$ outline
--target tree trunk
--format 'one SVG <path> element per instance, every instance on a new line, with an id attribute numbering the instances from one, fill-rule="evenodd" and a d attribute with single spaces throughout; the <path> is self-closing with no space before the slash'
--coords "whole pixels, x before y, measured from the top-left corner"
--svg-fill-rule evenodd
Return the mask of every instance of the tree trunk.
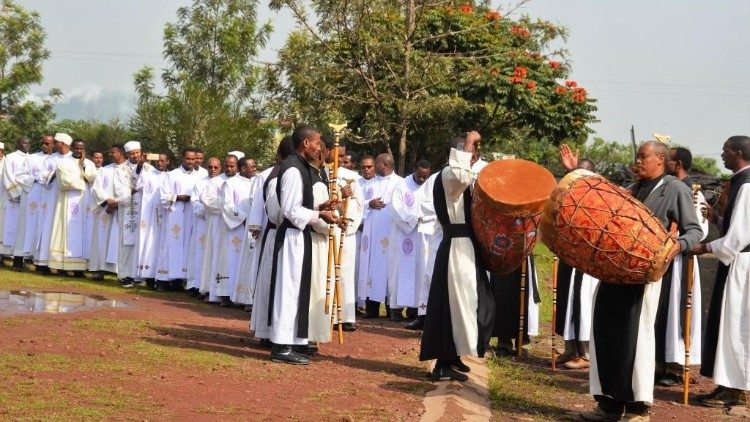
<path id="1" fill-rule="evenodd" d="M 408 125 L 405 121 L 402 125 L 400 133 L 398 153 L 399 153 L 397 173 L 402 176 L 405 176 L 405 161 L 407 145 L 407 133 Z"/>
<path id="2" fill-rule="evenodd" d="M 404 46 L 404 69 L 403 80 L 404 104 L 400 108 L 400 133 L 398 153 L 399 151 L 397 171 L 400 175 L 404 175 L 407 144 L 407 134 L 409 123 L 409 117 L 407 111 L 409 103 L 412 99 L 410 94 L 411 60 L 412 44 L 411 37 L 415 29 L 415 0 L 406 0 L 405 5 L 405 23 Z"/>

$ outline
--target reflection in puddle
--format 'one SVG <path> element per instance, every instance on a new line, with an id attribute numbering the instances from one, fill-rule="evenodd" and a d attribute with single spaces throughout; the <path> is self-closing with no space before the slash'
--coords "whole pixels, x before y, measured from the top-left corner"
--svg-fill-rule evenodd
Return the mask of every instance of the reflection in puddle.
<path id="1" fill-rule="evenodd" d="M 0 290 L 0 313 L 9 314 L 27 313 L 34 312 L 57 313 L 66 313 L 87 310 L 110 308 L 124 308 L 130 306 L 123 302 L 114 300 L 98 295 L 86 295 L 73 293 L 55 292 L 40 292 L 20 290 Z"/>

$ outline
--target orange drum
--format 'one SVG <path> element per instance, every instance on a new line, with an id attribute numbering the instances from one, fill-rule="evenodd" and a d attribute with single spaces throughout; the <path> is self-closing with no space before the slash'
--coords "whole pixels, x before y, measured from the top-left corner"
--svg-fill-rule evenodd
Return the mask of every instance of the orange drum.
<path id="1" fill-rule="evenodd" d="M 518 268 L 532 251 L 537 239 L 537 230 L 543 208 L 556 184 L 555 178 L 547 169 L 529 161 L 517 159 L 493 161 L 482 169 L 478 176 L 472 198 L 471 223 L 478 243 L 481 256 L 486 267 L 489 271 L 497 273 L 508 273 Z"/>
<path id="2" fill-rule="evenodd" d="M 545 208 L 541 225 L 542 241 L 565 262 L 605 282 L 620 284 L 643 284 L 659 280 L 667 269 L 676 240 L 646 206 L 633 197 L 627 190 L 617 186 L 600 176 L 585 170 L 576 170 L 565 176 L 558 184 Z"/>

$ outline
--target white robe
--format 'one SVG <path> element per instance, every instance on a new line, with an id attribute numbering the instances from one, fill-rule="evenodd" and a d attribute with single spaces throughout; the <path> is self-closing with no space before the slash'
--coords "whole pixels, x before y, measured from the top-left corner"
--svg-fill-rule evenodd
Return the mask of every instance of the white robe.
<path id="1" fill-rule="evenodd" d="M 33 184 L 33 178 L 30 174 L 28 164 L 29 154 L 19 151 L 15 151 L 5 157 L 1 180 L 7 193 L 6 199 L 3 231 L 0 237 L 0 255 L 16 255 L 14 251 L 19 250 L 18 256 L 23 256 L 21 252 L 24 232 L 26 204 L 29 190 Z M 19 247 L 15 246 L 20 243 Z"/>
<path id="2" fill-rule="evenodd" d="M 270 327 L 268 323 L 268 308 L 270 293 L 270 279 L 272 272 L 274 243 L 276 231 L 274 227 L 278 227 L 283 220 L 281 209 L 276 192 L 277 177 L 274 177 L 268 181 L 268 185 L 263 203 L 266 213 L 267 223 L 274 226 L 269 226 L 264 231 L 266 239 L 262 246 L 256 280 L 254 296 L 254 302 L 250 325 L 250 329 L 254 332 L 254 336 L 261 339 L 270 339 Z"/>
<path id="3" fill-rule="evenodd" d="M 117 274 L 117 261 L 119 238 L 119 226 L 116 216 L 117 212 L 107 213 L 106 199 L 114 199 L 113 182 L 116 166 L 115 164 L 110 164 L 99 169 L 91 189 L 91 201 L 89 205 L 94 223 L 92 227 L 90 254 L 88 265 L 88 271 L 104 271 Z"/>
<path id="4" fill-rule="evenodd" d="M 199 198 L 204 207 L 206 215 L 206 243 L 201 263 L 200 282 L 199 292 L 209 294 L 209 301 L 215 302 L 219 300 L 216 288 L 219 284 L 228 282 L 228 276 L 219 274 L 218 267 L 219 252 L 223 245 L 226 234 L 226 227 L 221 214 L 222 204 L 221 189 L 227 178 L 226 174 L 222 174 L 210 179 L 204 188 L 199 194 Z"/>
<path id="5" fill-rule="evenodd" d="M 200 278 L 206 242 L 206 220 L 205 207 L 200 201 L 199 195 L 207 185 L 210 178 L 206 177 L 197 181 L 193 187 L 191 195 L 192 210 L 194 215 L 188 249 L 187 276 L 186 289 L 199 289 L 200 285 Z"/>
<path id="6" fill-rule="evenodd" d="M 401 180 L 393 192 L 390 210 L 392 223 L 390 229 L 388 255 L 389 264 L 388 285 L 390 293 L 389 305 L 394 308 L 410 307 L 415 309 L 418 305 L 417 272 L 417 257 L 420 244 L 420 236 L 417 231 L 422 193 L 421 186 L 414 179 L 414 173 Z"/>
<path id="7" fill-rule="evenodd" d="M 37 236 L 39 229 L 41 210 L 41 202 L 42 194 L 44 189 L 41 184 L 41 177 L 47 155 L 40 151 L 31 155 L 29 159 L 29 168 L 30 174 L 33 179 L 31 188 L 29 190 L 25 212 L 24 238 L 21 251 L 23 255 L 27 257 L 31 256 L 35 248 Z"/>
<path id="8" fill-rule="evenodd" d="M 574 287 L 574 281 L 576 272 L 581 270 L 574 269 L 571 273 L 568 294 L 563 336 L 564 340 L 589 341 L 591 332 L 591 322 L 593 311 L 593 306 L 594 294 L 598 285 L 599 280 L 583 272 L 581 283 L 580 298 L 578 337 L 576 335 L 576 329 L 574 321 L 573 308 L 575 290 Z"/>
<path id="9" fill-rule="evenodd" d="M 177 201 L 177 195 L 184 195 L 190 196 L 194 185 L 197 180 L 198 173 L 191 170 L 187 172 L 182 165 L 168 173 L 160 190 L 160 204 L 166 211 L 166 240 L 160 251 L 157 263 L 157 272 L 156 279 L 162 281 L 187 278 L 188 250 L 192 227 L 193 213 L 191 201 L 185 202 Z"/>
<path id="10" fill-rule="evenodd" d="M 141 204 L 141 221 L 139 229 L 137 253 L 136 259 L 138 266 L 136 277 L 143 279 L 155 279 L 157 266 L 157 251 L 161 246 L 164 224 L 165 211 L 160 205 L 160 199 L 159 190 L 166 177 L 166 173 L 155 170 L 142 173 L 138 183 L 142 193 Z"/>
<path id="11" fill-rule="evenodd" d="M 377 178 L 366 179 L 361 177 L 357 179 L 357 184 L 362 195 L 362 206 L 360 224 L 362 228 L 357 230 L 357 247 L 355 269 L 355 287 L 357 303 L 358 306 L 364 306 L 366 298 L 364 290 L 366 284 L 366 276 L 364 276 L 369 268 L 369 246 L 363 246 L 362 241 L 363 239 L 364 225 L 369 214 L 369 202 L 373 197 L 373 192 L 372 185 Z M 364 236 L 365 240 L 369 242 L 369 237 Z"/>
<path id="12" fill-rule="evenodd" d="M 349 185 L 352 189 L 352 196 L 348 198 L 347 211 L 345 217 L 348 221 L 347 229 L 344 240 L 343 254 L 340 258 L 341 267 L 342 305 L 343 323 L 356 323 L 356 287 L 357 283 L 356 274 L 357 260 L 359 248 L 357 242 L 357 230 L 362 220 L 364 201 L 361 186 L 358 181 L 360 177 L 356 172 L 343 168 L 339 168 L 338 181 L 339 186 L 346 186 L 348 181 L 352 180 L 356 181 Z M 339 228 L 336 232 L 336 245 L 339 246 L 341 232 Z M 333 322 L 338 323 L 338 314 Z"/>
<path id="13" fill-rule="evenodd" d="M 298 305 L 302 273 L 302 267 L 300 260 L 304 252 L 304 235 L 302 231 L 308 225 L 314 224 L 319 219 L 319 212 L 303 207 L 302 179 L 298 169 L 292 167 L 285 171 L 281 178 L 280 201 L 281 211 L 284 218 L 290 221 L 293 227 L 287 230 L 276 263 L 277 267 L 270 339 L 274 343 L 280 345 L 293 345 L 308 344 L 307 337 L 297 337 Z"/>
<path id="14" fill-rule="evenodd" d="M 86 193 L 96 176 L 95 164 L 86 158 L 82 169 L 79 160 L 68 154 L 59 161 L 55 173 L 59 191 L 54 210 L 54 218 L 50 239 L 49 259 L 48 264 L 50 268 L 72 271 L 82 271 L 87 269 L 87 260 L 85 254 L 86 216 L 86 210 L 88 206 L 86 202 Z"/>
<path id="15" fill-rule="evenodd" d="M 244 247 L 248 240 L 249 235 L 245 227 L 245 222 L 252 206 L 252 198 L 254 182 L 253 178 L 249 179 L 238 174 L 234 177 L 228 179 L 225 183 L 222 190 L 222 219 L 225 225 L 226 233 L 222 240 L 224 244 L 219 253 L 217 274 L 228 277 L 227 281 L 218 284 L 216 288 L 218 296 L 229 296 L 232 301 L 238 278 L 238 271 Z M 247 276 L 243 274 L 243 278 Z"/>
<path id="16" fill-rule="evenodd" d="M 59 192 L 59 180 L 54 176 L 57 169 L 58 163 L 62 160 L 63 156 L 56 152 L 47 156 L 40 174 L 41 183 L 44 188 L 42 193 L 41 204 L 42 209 L 38 229 L 34 255 L 34 262 L 35 266 L 48 266 L 50 255 L 50 247 L 51 237 L 55 216 L 55 209 Z"/>
<path id="17" fill-rule="evenodd" d="M 258 198 L 257 195 L 262 195 L 262 186 L 265 180 L 261 173 L 252 178 L 249 209 L 244 226 L 245 231 L 241 254 L 237 270 L 238 275 L 234 284 L 234 290 L 230 298 L 235 303 L 248 305 L 252 305 L 257 276 L 258 262 L 260 255 L 259 251 L 262 233 L 264 226 L 263 221 L 265 217 L 265 212 L 258 212 L 254 207 L 263 207 L 263 200 Z M 250 230 L 259 230 L 261 234 L 257 239 L 251 235 Z"/>
<path id="18" fill-rule="evenodd" d="M 331 295 L 329 305 L 326 311 L 325 305 L 327 278 L 329 246 L 328 235 L 330 226 L 320 218 L 312 227 L 311 235 L 312 243 L 312 259 L 310 301 L 308 320 L 308 340 L 316 342 L 331 342 L 331 312 L 335 312 L 333 305 L 334 278 L 332 273 L 330 280 Z M 328 186 L 321 182 L 313 184 L 314 203 L 316 208 L 329 199 Z"/>
<path id="19" fill-rule="evenodd" d="M 144 164 L 140 174 L 137 173 L 137 164 L 126 161 L 116 168 L 113 184 L 114 194 L 114 199 L 118 204 L 119 240 L 117 277 L 121 279 L 137 277 L 138 269 L 138 239 L 141 223 L 141 213 L 143 190 L 143 184 L 140 180 L 143 174 L 154 170 L 149 163 Z"/>
<path id="20" fill-rule="evenodd" d="M 748 328 L 750 324 L 750 252 L 739 252 L 750 244 L 750 183 L 745 183 L 740 188 L 735 200 L 730 224 L 726 235 L 711 242 L 710 246 L 715 256 L 725 265 L 729 266 L 725 287 L 723 292 L 717 345 L 713 376 L 714 383 L 721 386 L 743 390 L 750 390 L 750 332 Z"/>
<path id="21" fill-rule="evenodd" d="M 393 191 L 403 178 L 394 173 L 387 176 L 377 176 L 371 186 L 368 186 L 365 196 L 366 199 L 370 193 L 370 199 L 379 198 L 387 205 L 381 209 L 369 209 L 369 204 L 364 207 L 369 210 L 363 230 L 360 253 L 359 293 L 360 297 L 379 302 L 385 302 L 386 296 L 396 292 L 388 292 L 388 273 L 389 269 L 388 252 L 391 218 L 390 204 Z"/>
<path id="22" fill-rule="evenodd" d="M 430 176 L 423 186 L 423 191 L 422 200 L 420 204 L 420 215 L 417 229 L 419 233 L 420 248 L 417 256 L 418 260 L 417 265 L 417 285 L 419 286 L 418 297 L 418 315 L 426 315 L 427 304 L 433 271 L 436 257 L 436 253 L 443 236 L 442 227 L 437 220 L 433 199 L 433 193 L 435 180 L 442 173 L 438 172 Z"/>
<path id="23" fill-rule="evenodd" d="M 8 193 L 3 182 L 3 172 L 5 164 L 5 156 L 0 157 L 0 244 L 2 241 L 2 234 L 4 230 L 5 210 L 5 205 L 8 199 Z M 0 252 L 2 249 L 1 244 L 0 246 Z"/>

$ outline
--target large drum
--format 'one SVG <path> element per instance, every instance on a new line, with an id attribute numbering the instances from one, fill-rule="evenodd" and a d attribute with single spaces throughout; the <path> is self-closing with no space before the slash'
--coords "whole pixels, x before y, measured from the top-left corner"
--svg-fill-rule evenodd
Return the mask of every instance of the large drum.
<path id="1" fill-rule="evenodd" d="M 518 159 L 493 161 L 481 170 L 478 176 L 473 193 L 471 223 L 478 242 L 482 260 L 489 271 L 503 274 L 511 272 L 520 266 L 533 249 L 537 239 L 537 230 L 543 208 L 556 184 L 555 178 L 548 170 L 532 162 Z"/>
<path id="2" fill-rule="evenodd" d="M 628 191 L 613 184 L 602 177 L 585 170 L 576 170 L 565 176 L 558 184 L 544 210 L 541 226 L 542 241 L 565 262 L 605 282 L 620 284 L 643 284 L 659 280 L 667 269 L 676 240 L 646 206 L 630 195 Z"/>

